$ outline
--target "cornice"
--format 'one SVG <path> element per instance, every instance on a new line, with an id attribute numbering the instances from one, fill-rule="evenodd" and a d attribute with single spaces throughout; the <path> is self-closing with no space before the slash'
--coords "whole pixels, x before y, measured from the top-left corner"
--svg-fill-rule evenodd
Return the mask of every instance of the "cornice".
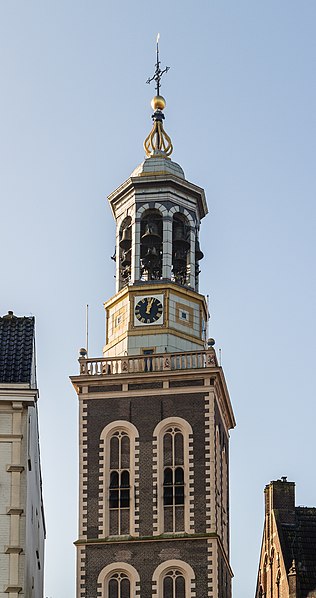
<path id="1" fill-rule="evenodd" d="M 204 189 L 184 179 L 182 179 L 170 173 L 161 173 L 163 174 L 147 175 L 143 174 L 142 176 L 130 177 L 108 196 L 109 201 L 113 215 L 115 216 L 115 204 L 119 202 L 122 198 L 132 192 L 137 190 L 138 187 L 146 188 L 153 187 L 151 188 L 158 187 L 161 191 L 162 184 L 178 190 L 185 190 L 186 193 L 190 193 L 197 201 L 200 220 L 208 213 L 208 211 Z"/>

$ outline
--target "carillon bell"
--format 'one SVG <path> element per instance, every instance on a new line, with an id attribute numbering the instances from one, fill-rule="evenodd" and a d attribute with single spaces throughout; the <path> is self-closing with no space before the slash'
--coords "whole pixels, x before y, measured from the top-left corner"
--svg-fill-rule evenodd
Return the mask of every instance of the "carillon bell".
<path id="1" fill-rule="evenodd" d="M 174 245 L 182 248 L 186 250 L 188 250 L 190 246 L 190 244 L 185 235 L 182 225 L 178 225 L 180 226 L 175 227 L 174 231 L 173 240 Z"/>
<path id="2" fill-rule="evenodd" d="M 183 248 L 179 248 L 174 251 L 174 263 L 178 268 L 185 267 L 187 262 L 187 257 L 186 252 Z"/>
<path id="3" fill-rule="evenodd" d="M 122 252 L 121 264 L 123 267 L 127 266 L 131 264 L 131 249 Z"/>
<path id="4" fill-rule="evenodd" d="M 161 237 L 158 231 L 158 227 L 156 223 L 154 222 L 148 222 L 145 226 L 145 231 L 141 238 L 143 244 L 147 246 L 151 246 L 158 245 L 161 243 Z"/>
<path id="5" fill-rule="evenodd" d="M 200 241 L 196 240 L 195 247 L 195 257 L 196 261 L 200 261 L 204 256 L 204 255 L 200 248 L 199 242 Z"/>
<path id="6" fill-rule="evenodd" d="M 155 257 L 159 256 L 159 251 L 156 246 L 152 246 L 148 248 L 146 256 Z"/>
<path id="7" fill-rule="evenodd" d="M 124 250 L 126 250 L 130 248 L 131 247 L 132 235 L 131 227 L 129 226 L 123 230 L 121 239 L 119 243 L 120 248 Z"/>

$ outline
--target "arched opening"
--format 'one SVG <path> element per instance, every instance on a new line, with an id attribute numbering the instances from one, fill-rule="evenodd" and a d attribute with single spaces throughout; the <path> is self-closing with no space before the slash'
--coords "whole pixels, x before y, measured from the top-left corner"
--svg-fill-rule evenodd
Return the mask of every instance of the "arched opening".
<path id="1" fill-rule="evenodd" d="M 199 284 L 199 275 L 201 271 L 199 265 L 200 260 L 202 260 L 204 256 L 203 252 L 202 252 L 200 247 L 198 235 L 198 231 L 196 231 L 195 242 L 195 288 L 198 292 Z"/>
<path id="2" fill-rule="evenodd" d="M 135 444 L 138 433 L 136 428 L 129 422 L 118 420 L 105 427 L 101 433 L 102 461 L 100 465 L 100 486 L 102 483 L 102 491 L 99 502 L 100 512 L 100 537 L 113 536 L 135 535 L 135 498 L 136 494 L 135 477 L 136 473 Z"/>
<path id="3" fill-rule="evenodd" d="M 160 564 L 153 573 L 154 590 L 153 594 L 154 598 L 191 598 L 195 583 L 195 575 L 191 566 L 183 561 L 176 559 L 172 559 Z"/>
<path id="4" fill-rule="evenodd" d="M 163 230 L 162 216 L 158 210 L 149 210 L 143 216 L 141 222 L 141 238 L 140 251 L 141 263 L 140 274 L 141 280 L 158 280 L 162 278 Z"/>
<path id="5" fill-rule="evenodd" d="M 157 439 L 157 487 L 158 533 L 182 533 L 191 531 L 190 509 L 192 505 L 190 500 L 192 489 L 192 461 L 189 456 L 189 438 L 192 434 L 192 430 L 189 424 L 181 418 L 166 418 L 157 425 L 154 431 L 154 435 Z"/>
<path id="6" fill-rule="evenodd" d="M 174 281 L 182 285 L 186 285 L 188 282 L 188 259 L 190 247 L 190 229 L 187 218 L 183 214 L 177 213 L 173 216 L 172 237 L 172 273 Z"/>
<path id="7" fill-rule="evenodd" d="M 102 569 L 98 577 L 98 596 L 105 598 L 135 598 L 135 596 L 139 595 L 139 587 L 140 579 L 137 570 L 131 565 L 125 562 L 115 562 L 115 563 L 108 565 Z"/>
<path id="8" fill-rule="evenodd" d="M 185 579 L 181 571 L 174 569 L 169 569 L 165 574 L 163 580 L 163 598 L 185 598 Z"/>
<path id="9" fill-rule="evenodd" d="M 184 531 L 184 505 L 185 501 L 184 490 L 184 470 L 183 466 L 184 460 L 184 439 L 180 429 L 176 427 L 166 429 L 163 439 L 163 462 L 164 467 L 163 486 L 164 522 L 164 532 Z"/>
<path id="10" fill-rule="evenodd" d="M 120 283 L 120 287 L 127 285 L 130 281 L 131 277 L 131 257 L 132 235 L 131 217 L 127 216 L 124 220 L 121 227 L 119 237 L 119 263 Z"/>

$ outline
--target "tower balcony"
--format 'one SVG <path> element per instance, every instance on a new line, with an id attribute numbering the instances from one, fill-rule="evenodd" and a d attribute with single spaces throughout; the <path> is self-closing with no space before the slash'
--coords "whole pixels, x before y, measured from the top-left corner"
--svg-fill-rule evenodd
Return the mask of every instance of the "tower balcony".
<path id="1" fill-rule="evenodd" d="M 90 399 L 94 400 L 109 397 L 139 396 L 141 392 L 151 397 L 154 389 L 162 396 L 174 392 L 198 392 L 197 387 L 204 387 L 205 391 L 199 388 L 199 392 L 215 393 L 222 410 L 223 417 L 228 431 L 236 426 L 223 371 L 219 363 L 213 345 L 204 349 L 181 352 L 169 352 L 145 354 L 130 354 L 112 357 L 91 358 L 87 356 L 85 349 L 81 349 L 79 360 L 79 374 L 70 378 L 78 394 L 78 398 L 83 401 Z"/>
<path id="2" fill-rule="evenodd" d="M 146 374 L 173 371 L 201 370 L 218 368 L 218 363 L 215 350 L 211 348 L 206 350 L 194 351 L 189 352 L 159 353 L 115 357 L 91 358 L 84 356 L 82 351 L 79 360 L 80 372 L 80 376 L 119 376 L 137 374 Z"/>

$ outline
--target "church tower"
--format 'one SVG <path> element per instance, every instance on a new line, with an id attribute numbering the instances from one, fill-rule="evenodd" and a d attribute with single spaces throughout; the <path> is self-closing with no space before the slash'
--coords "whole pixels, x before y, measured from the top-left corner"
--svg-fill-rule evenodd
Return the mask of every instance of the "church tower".
<path id="1" fill-rule="evenodd" d="M 186 180 L 182 167 L 171 160 L 172 143 L 163 126 L 166 102 L 160 94 L 161 71 L 158 44 L 155 74 L 156 94 L 152 101 L 153 127 L 144 143 L 146 158 L 108 198 L 116 224 L 116 248 L 114 257 L 116 269 L 116 294 L 104 303 L 106 315 L 106 341 L 101 358 L 89 358 L 85 349 L 80 352 L 80 374 L 71 378 L 78 395 L 80 436 L 79 535 L 77 542 L 77 598 L 230 598 L 232 573 L 229 561 L 229 430 L 236 426 L 222 368 L 218 363 L 212 341 L 207 339 L 208 310 L 205 297 L 199 293 L 200 262 L 203 257 L 199 242 L 200 223 L 208 212 L 204 189 Z"/>

